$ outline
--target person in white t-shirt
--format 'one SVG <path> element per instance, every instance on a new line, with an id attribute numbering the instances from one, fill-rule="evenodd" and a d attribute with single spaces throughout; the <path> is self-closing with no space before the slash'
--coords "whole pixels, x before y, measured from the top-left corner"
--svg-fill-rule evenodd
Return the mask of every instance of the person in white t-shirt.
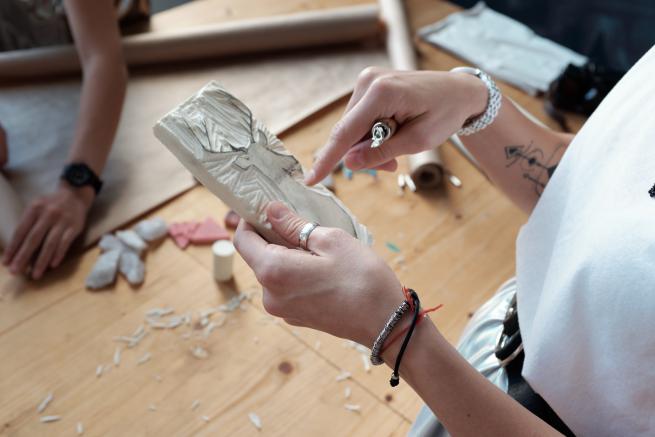
<path id="1" fill-rule="evenodd" d="M 648 191 L 655 182 L 655 49 L 651 49 L 614 89 L 576 136 L 556 132 L 530 121 L 507 98 L 501 98 L 486 75 L 455 72 L 399 72 L 370 68 L 363 72 L 345 112 L 305 180 L 312 185 L 327 175 L 342 157 L 350 169 L 373 168 L 392 171 L 397 168 L 396 157 L 436 146 L 461 129 L 478 126 L 462 139 L 493 183 L 531 217 L 517 240 L 517 278 L 506 283 L 495 297 L 478 311 L 464 333 L 458 351 L 445 340 L 428 317 L 415 327 L 400 367 L 401 375 L 427 404 L 410 433 L 414 435 L 460 435 L 483 436 L 534 435 L 655 435 L 655 292 L 655 200 Z M 267 243 L 247 224 L 241 221 L 235 239 L 236 247 L 264 287 L 263 302 L 266 310 L 294 325 L 308 326 L 371 347 L 404 297 L 399 280 L 374 252 L 341 230 L 310 225 L 278 201 L 266 208 L 272 228 L 289 243 L 287 247 Z M 367 134 L 376 120 L 393 119 L 399 124 L 395 133 L 379 147 L 373 148 Z M 389 342 L 380 357 L 392 367 L 401 349 L 401 341 Z M 414 322 L 406 311 L 391 333 L 399 333 Z"/>

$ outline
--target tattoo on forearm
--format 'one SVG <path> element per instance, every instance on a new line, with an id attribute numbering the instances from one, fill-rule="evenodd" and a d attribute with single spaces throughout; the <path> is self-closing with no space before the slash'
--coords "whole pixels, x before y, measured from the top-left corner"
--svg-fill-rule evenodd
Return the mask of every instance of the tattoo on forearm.
<path id="1" fill-rule="evenodd" d="M 505 147 L 506 167 L 511 167 L 518 163 L 523 173 L 523 177 L 531 183 L 534 187 L 536 194 L 540 196 L 548 181 L 549 181 L 558 165 L 562 150 L 564 146 L 560 144 L 553 151 L 550 155 L 546 158 L 542 149 L 539 148 L 531 142 L 527 145 L 511 145 Z"/>

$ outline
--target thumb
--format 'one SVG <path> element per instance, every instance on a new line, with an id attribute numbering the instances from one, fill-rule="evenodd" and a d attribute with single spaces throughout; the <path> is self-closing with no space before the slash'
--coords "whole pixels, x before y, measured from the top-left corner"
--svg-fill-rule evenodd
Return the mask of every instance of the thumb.
<path id="1" fill-rule="evenodd" d="M 299 234 L 304 225 L 309 222 L 300 217 L 283 203 L 278 201 L 275 201 L 268 204 L 266 208 L 266 212 L 268 220 L 271 225 L 273 230 L 291 247 L 299 247 Z"/>

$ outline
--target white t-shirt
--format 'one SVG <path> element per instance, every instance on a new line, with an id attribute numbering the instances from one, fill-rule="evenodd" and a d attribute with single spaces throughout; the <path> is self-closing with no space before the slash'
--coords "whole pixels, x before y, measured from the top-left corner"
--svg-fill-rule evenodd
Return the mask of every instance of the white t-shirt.
<path id="1" fill-rule="evenodd" d="M 655 183 L 655 46 L 632 68 L 601 104 L 572 142 L 517 240 L 518 312 L 526 356 L 522 375 L 578 436 L 655 436 L 655 199 L 649 196 L 649 190 Z"/>

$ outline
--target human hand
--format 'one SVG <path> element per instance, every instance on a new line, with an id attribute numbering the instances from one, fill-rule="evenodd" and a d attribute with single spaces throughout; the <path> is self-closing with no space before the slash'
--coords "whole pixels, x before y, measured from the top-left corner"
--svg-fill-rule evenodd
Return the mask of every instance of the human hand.
<path id="1" fill-rule="evenodd" d="M 327 143 L 318 154 L 312 170 L 306 175 L 305 182 L 310 185 L 317 183 L 329 174 L 341 158 L 345 157 L 345 165 L 351 169 L 374 168 L 393 171 L 397 168 L 396 156 L 417 153 L 440 144 L 462 127 L 468 118 L 484 112 L 489 94 L 484 83 L 474 76 L 462 73 L 427 71 L 396 71 L 370 67 L 361 72 L 354 91 L 341 120 L 334 126 Z M 384 118 L 393 118 L 399 126 L 395 134 L 378 148 L 371 148 L 370 130 L 375 121 Z"/>
<path id="2" fill-rule="evenodd" d="M 253 227 L 241 221 L 234 237 L 235 247 L 249 266 L 253 269 L 258 280 L 263 286 L 263 305 L 270 314 L 284 318 L 288 323 L 320 330 L 342 338 L 347 338 L 370 347 L 389 316 L 403 300 L 401 285 L 390 268 L 369 248 L 342 230 L 318 226 L 311 234 L 307 244 L 311 252 L 294 249 L 298 246 L 299 232 L 307 221 L 299 217 L 280 202 L 272 202 L 267 208 L 268 219 L 274 231 L 288 243 L 289 247 L 270 244 L 257 234 Z"/>
<path id="3" fill-rule="evenodd" d="M 6 164 L 8 160 L 8 146 L 6 132 L 0 123 L 0 169 L 2 169 Z"/>
<path id="4" fill-rule="evenodd" d="M 39 279 L 49 267 L 54 269 L 61 263 L 72 242 L 82 232 L 94 195 L 90 187 L 74 188 L 62 183 L 54 193 L 36 200 L 26 209 L 3 256 L 3 264 L 9 267 L 12 274 L 19 274 L 24 272 L 31 263 L 31 275 L 33 279 Z"/>

